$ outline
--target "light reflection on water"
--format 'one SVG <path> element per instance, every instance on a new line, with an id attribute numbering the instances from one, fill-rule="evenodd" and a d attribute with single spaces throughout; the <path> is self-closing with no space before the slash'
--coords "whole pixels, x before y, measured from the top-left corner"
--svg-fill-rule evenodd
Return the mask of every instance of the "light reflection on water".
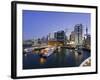
<path id="1" fill-rule="evenodd" d="M 47 59 L 42 57 L 39 58 L 40 64 L 42 64 L 46 63 Z"/>
<path id="2" fill-rule="evenodd" d="M 76 53 L 78 52 L 73 49 L 63 49 L 63 48 L 59 51 L 57 51 L 52 54 L 48 57 L 47 58 L 45 57 L 38 56 L 40 55 L 37 53 L 30 53 L 24 54 L 23 59 L 23 69 L 29 69 L 44 68 L 48 68 L 63 67 L 74 67 L 79 66 L 82 62 L 83 61 L 87 58 L 90 57 L 90 52 L 85 50 L 81 50 L 81 53 Z"/>

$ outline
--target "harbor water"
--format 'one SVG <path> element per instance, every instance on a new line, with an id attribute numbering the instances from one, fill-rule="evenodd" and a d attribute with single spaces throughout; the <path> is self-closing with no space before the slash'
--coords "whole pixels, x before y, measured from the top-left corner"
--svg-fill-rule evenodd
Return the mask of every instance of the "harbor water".
<path id="1" fill-rule="evenodd" d="M 81 53 L 78 53 L 75 49 L 71 49 L 61 48 L 61 49 L 54 52 L 49 56 L 47 57 L 40 56 L 39 53 L 33 52 L 28 52 L 27 54 L 23 54 L 23 69 L 35 69 L 48 68 L 52 68 L 67 67 L 79 67 L 82 62 L 86 59 L 91 56 L 90 53 L 91 52 L 87 50 L 83 50 L 82 48 Z"/>

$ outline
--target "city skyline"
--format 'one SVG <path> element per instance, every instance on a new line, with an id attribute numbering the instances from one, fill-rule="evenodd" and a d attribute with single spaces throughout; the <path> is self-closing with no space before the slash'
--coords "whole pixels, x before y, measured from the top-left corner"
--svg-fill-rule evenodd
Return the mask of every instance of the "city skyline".
<path id="1" fill-rule="evenodd" d="M 81 24 L 79 23 L 83 24 L 83 29 L 84 29 L 83 33 L 85 34 L 85 30 L 87 26 L 88 27 L 88 31 L 90 34 L 90 14 L 88 13 L 80 13 L 64 12 L 59 12 L 43 11 L 35 11 L 27 10 L 23 10 L 23 39 L 26 40 L 34 38 L 32 37 L 39 38 L 40 38 L 49 34 L 50 33 L 55 32 L 60 30 L 64 30 L 67 29 L 67 35 L 68 37 L 70 33 L 74 30 L 74 26 L 77 24 Z"/>

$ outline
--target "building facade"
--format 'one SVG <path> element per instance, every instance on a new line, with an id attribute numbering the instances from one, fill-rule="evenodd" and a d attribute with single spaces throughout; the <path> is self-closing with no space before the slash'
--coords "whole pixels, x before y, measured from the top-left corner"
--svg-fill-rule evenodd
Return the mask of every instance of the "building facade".
<path id="1" fill-rule="evenodd" d="M 50 33 L 48 36 L 48 45 L 59 46 L 60 46 L 64 45 L 65 39 L 66 41 L 66 36 L 64 31 L 62 29 L 61 31 L 53 32 L 55 33 Z"/>
<path id="2" fill-rule="evenodd" d="M 90 49 L 91 49 L 91 35 L 88 34 L 84 40 L 84 44 L 83 44 L 85 48 Z"/>
<path id="3" fill-rule="evenodd" d="M 83 37 L 83 25 L 81 24 L 76 24 L 74 28 L 75 40 L 75 45 L 82 45 L 83 41 L 82 39 Z"/>
<path id="4" fill-rule="evenodd" d="M 75 43 L 75 32 L 73 30 L 70 35 L 70 41 L 74 41 Z"/>

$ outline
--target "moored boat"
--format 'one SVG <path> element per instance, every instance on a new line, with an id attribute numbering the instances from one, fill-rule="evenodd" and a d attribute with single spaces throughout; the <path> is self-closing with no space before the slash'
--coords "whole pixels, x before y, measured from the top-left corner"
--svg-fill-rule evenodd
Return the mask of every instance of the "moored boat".
<path id="1" fill-rule="evenodd" d="M 49 56 L 54 52 L 55 48 L 44 48 L 46 49 L 42 49 L 40 52 L 40 56 L 44 57 L 48 57 Z"/>

